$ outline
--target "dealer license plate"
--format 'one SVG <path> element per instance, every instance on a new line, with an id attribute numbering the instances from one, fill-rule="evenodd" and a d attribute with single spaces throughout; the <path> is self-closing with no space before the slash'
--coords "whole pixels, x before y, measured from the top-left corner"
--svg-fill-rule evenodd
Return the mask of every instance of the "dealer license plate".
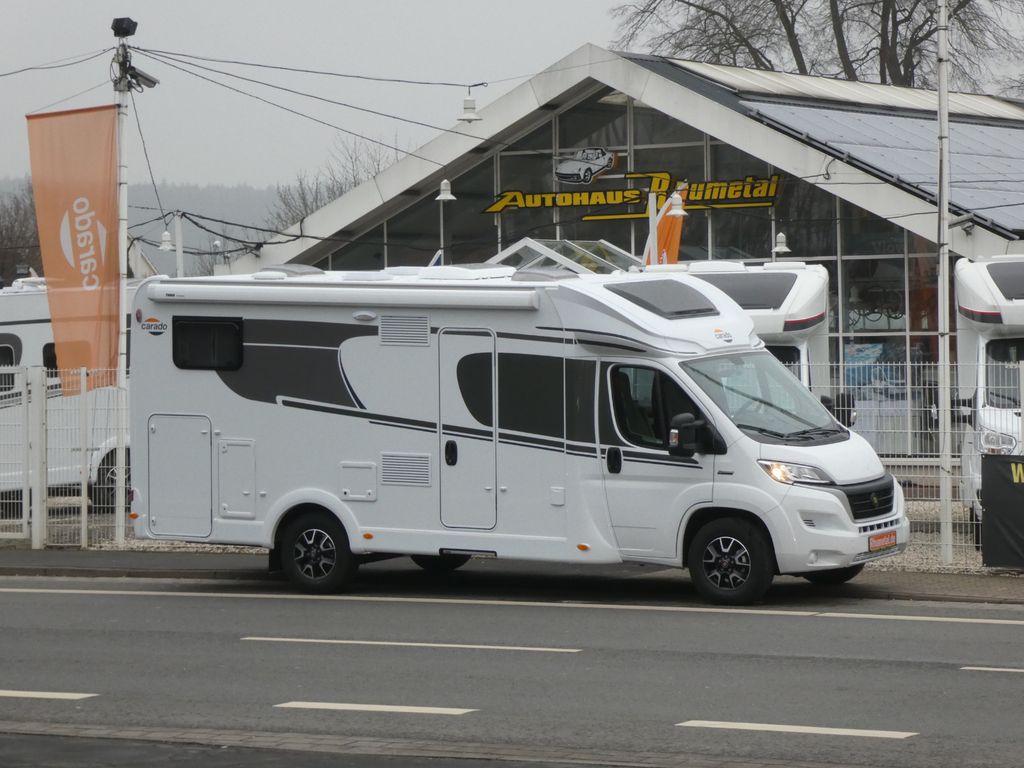
<path id="1" fill-rule="evenodd" d="M 897 547 L 897 535 L 896 531 L 890 531 L 869 536 L 868 541 L 868 552 L 878 552 Z"/>

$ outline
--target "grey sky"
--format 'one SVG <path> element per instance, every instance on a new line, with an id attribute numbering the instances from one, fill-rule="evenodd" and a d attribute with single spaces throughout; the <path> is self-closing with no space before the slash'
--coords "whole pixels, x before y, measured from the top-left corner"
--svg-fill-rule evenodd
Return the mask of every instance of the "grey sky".
<path id="1" fill-rule="evenodd" d="M 517 0 L 510 2 L 459 0 L 355 0 L 268 2 L 257 0 L 156 0 L 65 2 L 54 0 L 9 0 L 4 5 L 4 44 L 0 49 L 0 73 L 97 51 L 115 44 L 109 25 L 115 16 L 132 16 L 140 25 L 130 44 L 142 48 L 339 72 L 412 79 L 495 83 L 473 91 L 482 106 L 523 81 L 495 82 L 540 71 L 586 42 L 607 46 L 616 27 L 608 11 L 621 0 Z M 300 170 L 315 171 L 323 165 L 338 134 L 331 129 L 220 88 L 138 54 L 132 63 L 161 80 L 158 88 L 134 95 L 157 181 L 265 185 L 291 182 Z M 72 67 L 0 78 L 0 177 L 26 175 L 29 167 L 25 114 L 94 86 L 95 90 L 56 106 L 54 110 L 111 103 L 114 98 L 108 75 L 112 53 Z M 460 112 L 465 91 L 453 88 L 389 84 L 234 67 L 238 74 L 440 126 L 451 128 Z M 410 150 L 436 135 L 436 131 L 272 91 L 218 75 L 204 73 L 342 127 Z M 134 117 L 129 117 L 128 176 L 132 183 L 149 182 Z"/>

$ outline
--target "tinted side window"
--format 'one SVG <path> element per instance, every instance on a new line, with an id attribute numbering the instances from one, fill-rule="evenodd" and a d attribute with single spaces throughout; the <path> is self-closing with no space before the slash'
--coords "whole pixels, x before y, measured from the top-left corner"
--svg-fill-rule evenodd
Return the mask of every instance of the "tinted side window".
<path id="1" fill-rule="evenodd" d="M 5 345 L 0 346 L 0 367 L 7 367 L 15 365 L 15 355 L 13 347 Z M 11 390 L 14 385 L 14 374 L 0 374 L 0 392 L 5 392 Z"/>
<path id="2" fill-rule="evenodd" d="M 621 434 L 631 443 L 645 447 L 667 449 L 669 423 L 674 416 L 683 413 L 691 413 L 698 418 L 702 417 L 700 410 L 678 384 L 664 373 L 650 368 L 627 366 L 616 366 L 611 370 L 610 381 L 612 408 L 615 420 Z"/>
<path id="3" fill-rule="evenodd" d="M 559 356 L 501 353 L 499 359 L 499 428 L 547 436 L 560 439 L 564 437 L 563 358 Z"/>
<path id="4" fill-rule="evenodd" d="M 493 358 L 491 353 L 473 353 L 463 357 L 458 361 L 456 373 L 461 395 L 468 411 L 481 424 L 488 427 L 493 427 Z"/>
<path id="5" fill-rule="evenodd" d="M 243 321 L 239 318 L 174 317 L 173 322 L 173 361 L 176 366 L 183 369 L 214 370 L 237 370 L 241 367 L 243 359 Z"/>
<path id="6" fill-rule="evenodd" d="M 54 343 L 47 343 L 43 345 L 42 356 L 43 364 L 47 371 L 47 376 L 56 376 L 58 369 L 55 347 Z"/>

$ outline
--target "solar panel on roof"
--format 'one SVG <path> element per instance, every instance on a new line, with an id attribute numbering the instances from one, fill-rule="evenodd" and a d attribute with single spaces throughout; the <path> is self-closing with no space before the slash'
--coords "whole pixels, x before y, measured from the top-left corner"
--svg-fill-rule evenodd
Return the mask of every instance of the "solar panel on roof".
<path id="1" fill-rule="evenodd" d="M 664 318 L 675 319 L 686 317 L 717 315 L 718 311 L 708 298 L 695 289 L 675 280 L 652 280 L 639 282 L 610 284 L 606 286 L 608 290 L 647 310 Z"/>

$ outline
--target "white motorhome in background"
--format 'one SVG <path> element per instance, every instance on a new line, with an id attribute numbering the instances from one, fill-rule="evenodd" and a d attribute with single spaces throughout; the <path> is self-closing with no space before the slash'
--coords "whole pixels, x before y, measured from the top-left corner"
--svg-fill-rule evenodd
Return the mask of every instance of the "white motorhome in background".
<path id="1" fill-rule="evenodd" d="M 360 560 L 407 554 L 426 569 L 453 569 L 473 556 L 579 563 L 645 562 L 689 568 L 698 592 L 712 600 L 736 604 L 759 599 L 778 571 L 833 584 L 854 577 L 868 560 L 900 553 L 910 535 L 900 488 L 864 439 L 837 424 L 816 398 L 762 346 L 749 317 L 720 290 L 687 274 L 537 275 L 495 265 L 395 268 L 377 272 L 330 273 L 285 264 L 248 276 L 180 279 L 155 278 L 141 284 L 135 300 L 131 416 L 135 530 L 138 537 L 266 546 L 295 584 L 315 592 L 345 587 Z"/>
<path id="2" fill-rule="evenodd" d="M 49 424 L 53 433 L 47 443 L 47 483 L 50 488 L 73 485 L 79 481 L 81 471 L 80 396 L 63 394 L 52 330 L 45 278 L 32 277 L 15 280 L 11 286 L 0 289 L 0 368 L 8 370 L 0 371 L 0 493 L 20 492 L 24 485 L 24 417 L 17 369 L 45 366 Z M 112 387 L 101 387 L 89 391 L 87 407 L 90 415 L 89 436 L 87 442 L 89 477 L 95 504 L 112 506 L 114 481 L 116 436 L 115 431 L 116 390 Z M 129 281 L 126 305 L 133 300 L 137 281 Z"/>
<path id="3" fill-rule="evenodd" d="M 981 457 L 985 454 L 1021 454 L 1021 406 L 1018 362 L 1024 361 L 1024 255 L 991 257 L 973 260 L 962 257 L 954 266 L 954 280 L 957 311 L 958 396 L 963 407 L 970 409 L 969 425 L 964 431 L 961 455 L 961 498 L 969 508 L 973 521 L 981 521 L 983 512 L 981 501 Z M 975 525 L 976 538 L 981 534 Z"/>

